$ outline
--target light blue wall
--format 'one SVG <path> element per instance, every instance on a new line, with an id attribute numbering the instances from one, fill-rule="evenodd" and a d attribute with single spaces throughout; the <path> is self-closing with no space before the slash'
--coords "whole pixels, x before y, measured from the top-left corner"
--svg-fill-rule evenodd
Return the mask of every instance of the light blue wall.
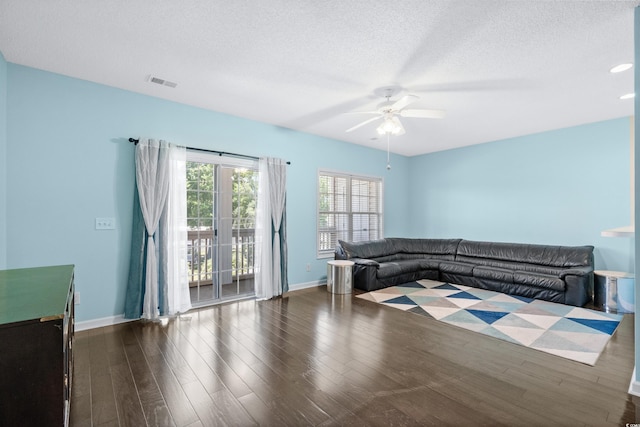
<path id="1" fill-rule="evenodd" d="M 392 156 L 393 171 L 385 170 L 387 153 L 162 100 L 8 63 L 8 174 L 7 215 L 8 227 L 7 262 L 8 268 L 75 263 L 77 290 L 81 292 L 81 304 L 76 307 L 79 322 L 122 314 L 128 266 L 134 177 L 133 146 L 126 139 L 141 136 L 165 139 L 182 145 L 261 156 L 280 157 L 292 162 L 288 169 L 288 204 L 289 280 L 292 285 L 322 280 L 326 273 L 326 260 L 317 260 L 315 250 L 317 169 L 326 169 L 384 177 L 386 194 L 385 207 L 385 230 L 387 235 L 408 235 L 408 159 L 402 156 Z M 94 226 L 95 217 L 116 217 L 117 231 L 95 231 Z M 311 272 L 306 271 L 306 264 L 311 264 Z"/>
<path id="2" fill-rule="evenodd" d="M 7 117 L 7 63 L 1 51 L 0 53 L 0 269 L 5 269 L 7 261 L 6 253 L 7 245 L 7 188 Z"/>
<path id="3" fill-rule="evenodd" d="M 594 244 L 596 269 L 634 271 L 634 239 L 600 237 L 601 230 L 629 225 L 631 221 L 630 194 L 630 118 L 623 118 L 425 155 L 410 159 L 411 211 L 411 230 L 418 236 L 462 238 L 466 239 L 566 245 Z"/>

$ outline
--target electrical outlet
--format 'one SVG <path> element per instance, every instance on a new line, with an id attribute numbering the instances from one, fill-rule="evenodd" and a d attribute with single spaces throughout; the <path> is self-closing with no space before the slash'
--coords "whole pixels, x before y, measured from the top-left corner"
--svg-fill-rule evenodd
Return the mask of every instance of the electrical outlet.
<path id="1" fill-rule="evenodd" d="M 311 271 L 311 266 L 308 262 L 308 264 L 306 264 L 306 271 L 309 272 Z"/>
<path id="2" fill-rule="evenodd" d="M 96 218 L 95 221 L 95 229 L 98 230 L 111 230 L 115 229 L 115 218 L 105 217 L 101 218 Z"/>
<path id="3" fill-rule="evenodd" d="M 75 305 L 79 305 L 80 303 L 80 292 L 75 292 L 74 295 L 74 303 Z"/>

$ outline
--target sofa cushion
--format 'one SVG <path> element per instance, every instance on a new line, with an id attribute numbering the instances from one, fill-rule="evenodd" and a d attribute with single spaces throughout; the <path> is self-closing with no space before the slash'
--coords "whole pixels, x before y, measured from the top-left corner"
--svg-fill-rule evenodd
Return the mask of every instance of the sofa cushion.
<path id="1" fill-rule="evenodd" d="M 377 273 L 377 278 L 382 279 L 402 274 L 425 270 L 437 270 L 439 265 L 438 261 L 427 259 L 418 259 L 414 260 L 404 260 L 384 263 L 380 264 Z"/>
<path id="2" fill-rule="evenodd" d="M 513 270 L 504 269 L 500 268 L 485 266 L 476 266 L 473 270 L 473 276 L 479 278 L 492 280 L 499 281 L 507 283 L 513 283 Z"/>
<path id="3" fill-rule="evenodd" d="M 399 256 L 400 255 L 393 253 L 395 254 L 384 255 L 386 256 L 374 257 L 370 258 L 380 263 L 382 263 L 393 262 L 402 260 L 403 258 Z"/>
<path id="4" fill-rule="evenodd" d="M 513 265 L 511 266 L 513 270 L 521 271 L 531 273 L 547 275 L 558 277 L 562 277 L 561 276 L 563 272 L 567 271 L 567 268 L 562 268 L 543 265 L 538 265 L 522 263 L 512 263 Z"/>
<path id="5" fill-rule="evenodd" d="M 458 261 L 475 264 L 486 267 L 495 268 L 513 271 L 517 270 L 535 273 L 550 275 L 560 277 L 562 273 L 566 271 L 566 268 L 555 267 L 546 265 L 527 264 L 526 263 L 502 260 L 497 260 L 489 258 L 485 259 L 481 258 L 464 256 L 459 256 L 455 259 Z"/>
<path id="6" fill-rule="evenodd" d="M 418 257 L 434 257 L 440 259 L 454 260 L 458 245 L 461 239 L 423 239 L 401 238 L 388 238 L 387 241 L 393 245 L 394 252 L 402 258 L 408 259 Z"/>
<path id="7" fill-rule="evenodd" d="M 507 243 L 483 242 L 462 240 L 458 246 L 457 255 L 456 260 L 462 260 L 469 261 L 470 258 L 475 258 L 487 260 L 506 261 L 529 264 L 535 264 L 556 267 L 571 267 L 588 266 L 592 265 L 593 250 L 593 246 L 581 246 L 573 247 L 542 245 Z"/>
<path id="8" fill-rule="evenodd" d="M 440 261 L 440 272 L 461 275 L 471 276 L 473 273 L 474 264 L 467 263 L 455 261 Z"/>
<path id="9" fill-rule="evenodd" d="M 557 277 L 521 271 L 516 271 L 513 275 L 513 282 L 517 284 L 521 284 L 543 288 L 546 288 L 558 291 L 565 291 L 565 282 Z"/>
<path id="10" fill-rule="evenodd" d="M 387 239 L 358 242 L 348 242 L 339 240 L 339 244 L 342 248 L 346 256 L 346 259 L 355 258 L 374 259 L 390 255 L 395 253 L 393 245 L 387 241 Z"/>

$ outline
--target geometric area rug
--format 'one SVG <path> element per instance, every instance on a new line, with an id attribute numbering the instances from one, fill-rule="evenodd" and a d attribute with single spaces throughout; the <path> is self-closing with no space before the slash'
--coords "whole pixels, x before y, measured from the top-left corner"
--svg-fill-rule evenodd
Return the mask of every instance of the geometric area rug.
<path id="1" fill-rule="evenodd" d="M 500 293 L 471 287 L 428 280 L 420 280 L 357 295 L 357 297 L 409 312 L 422 315 L 440 321 L 500 339 L 590 365 L 594 365 L 622 319 L 621 315 L 603 312 L 567 305 Z"/>

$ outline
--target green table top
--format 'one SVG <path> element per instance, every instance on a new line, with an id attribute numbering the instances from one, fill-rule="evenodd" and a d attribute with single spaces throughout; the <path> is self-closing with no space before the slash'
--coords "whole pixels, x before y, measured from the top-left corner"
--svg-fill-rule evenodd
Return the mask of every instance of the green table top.
<path id="1" fill-rule="evenodd" d="M 73 279 L 74 265 L 57 266 L 4 270 L 0 270 L 0 325 L 37 319 L 61 317 L 64 313 L 69 289 Z"/>

